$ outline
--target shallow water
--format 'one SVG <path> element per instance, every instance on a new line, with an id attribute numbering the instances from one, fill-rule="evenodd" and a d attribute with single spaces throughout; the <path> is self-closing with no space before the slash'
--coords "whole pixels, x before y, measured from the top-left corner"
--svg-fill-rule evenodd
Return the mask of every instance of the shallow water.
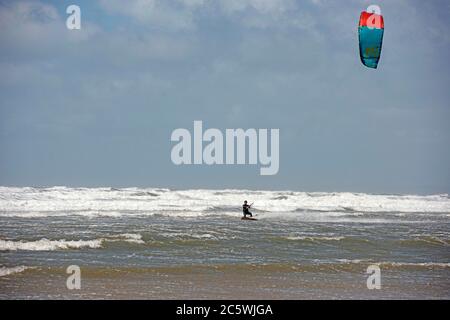
<path id="1" fill-rule="evenodd" d="M 316 298 L 450 298 L 450 200 L 448 195 L 414 196 L 353 194 L 349 193 L 309 193 L 284 191 L 206 190 L 175 191 L 153 188 L 142 189 L 82 188 L 14 188 L 0 187 L 0 298 L 216 298 L 271 298 L 275 299 Z M 82 271 L 82 290 L 70 291 L 65 286 L 67 275 L 64 270 L 70 265 L 79 265 Z M 367 290 L 367 267 L 373 264 L 380 266 L 382 289 Z M 255 202 L 253 211 L 259 221 L 240 221 L 240 206 L 244 199 Z"/>

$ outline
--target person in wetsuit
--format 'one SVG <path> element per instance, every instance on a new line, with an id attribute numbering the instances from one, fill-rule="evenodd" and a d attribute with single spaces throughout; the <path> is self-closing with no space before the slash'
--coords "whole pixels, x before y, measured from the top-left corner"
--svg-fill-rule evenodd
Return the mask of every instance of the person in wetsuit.
<path id="1" fill-rule="evenodd" d="M 251 218 L 252 217 L 252 213 L 249 210 L 249 208 L 252 206 L 247 204 L 247 200 L 245 200 L 243 205 L 243 209 L 244 219 L 248 214 Z"/>

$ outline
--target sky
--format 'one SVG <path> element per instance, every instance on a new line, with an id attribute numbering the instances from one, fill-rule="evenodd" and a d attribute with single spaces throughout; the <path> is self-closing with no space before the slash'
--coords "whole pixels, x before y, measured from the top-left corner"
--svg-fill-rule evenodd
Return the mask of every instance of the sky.
<path id="1" fill-rule="evenodd" d="M 421 194 L 450 193 L 450 19 L 450 1 L 392 0 L 387 1 L 327 0 L 194 0 L 0 1 L 0 186 L 83 186 L 197 188 L 216 188 Z M 202 120 L 205 128 L 231 129 L 236 128 L 280 128 L 279 173 L 272 176 L 260 176 L 258 165 L 173 165 L 170 156 L 174 143 L 170 141 L 172 130 L 185 128 L 193 132 L 193 120 Z M 377 70 L 364 67 L 359 59 L 357 26 L 360 13 L 372 4 L 380 5 L 385 21 L 384 40 L 380 63 Z M 76 3 L 81 9 L 81 30 L 67 30 L 66 7 Z"/>

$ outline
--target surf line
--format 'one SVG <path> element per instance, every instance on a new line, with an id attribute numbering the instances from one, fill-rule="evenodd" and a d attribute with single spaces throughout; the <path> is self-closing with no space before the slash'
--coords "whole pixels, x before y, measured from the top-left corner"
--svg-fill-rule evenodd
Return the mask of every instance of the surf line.
<path id="1" fill-rule="evenodd" d="M 244 131 L 244 129 L 225 129 L 225 136 L 220 129 L 210 128 L 203 132 L 203 121 L 194 121 L 193 130 L 193 142 L 191 132 L 183 128 L 174 129 L 171 135 L 171 142 L 179 142 L 173 146 L 171 153 L 171 160 L 176 165 L 189 165 L 193 164 L 220 165 L 224 164 L 231 165 L 243 165 L 247 164 L 252 165 L 260 164 L 260 175 L 274 175 L 278 173 L 279 169 L 279 129 L 270 129 L 270 155 L 268 142 L 269 134 L 268 129 L 255 129 L 251 128 Z M 203 142 L 209 143 L 203 148 Z"/>

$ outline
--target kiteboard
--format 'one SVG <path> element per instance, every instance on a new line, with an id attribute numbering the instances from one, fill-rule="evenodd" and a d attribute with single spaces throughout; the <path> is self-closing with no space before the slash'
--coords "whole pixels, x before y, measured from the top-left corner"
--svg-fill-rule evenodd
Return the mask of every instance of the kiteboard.
<path id="1" fill-rule="evenodd" d="M 257 221 L 258 219 L 250 217 L 242 217 L 241 220 L 248 220 Z"/>

